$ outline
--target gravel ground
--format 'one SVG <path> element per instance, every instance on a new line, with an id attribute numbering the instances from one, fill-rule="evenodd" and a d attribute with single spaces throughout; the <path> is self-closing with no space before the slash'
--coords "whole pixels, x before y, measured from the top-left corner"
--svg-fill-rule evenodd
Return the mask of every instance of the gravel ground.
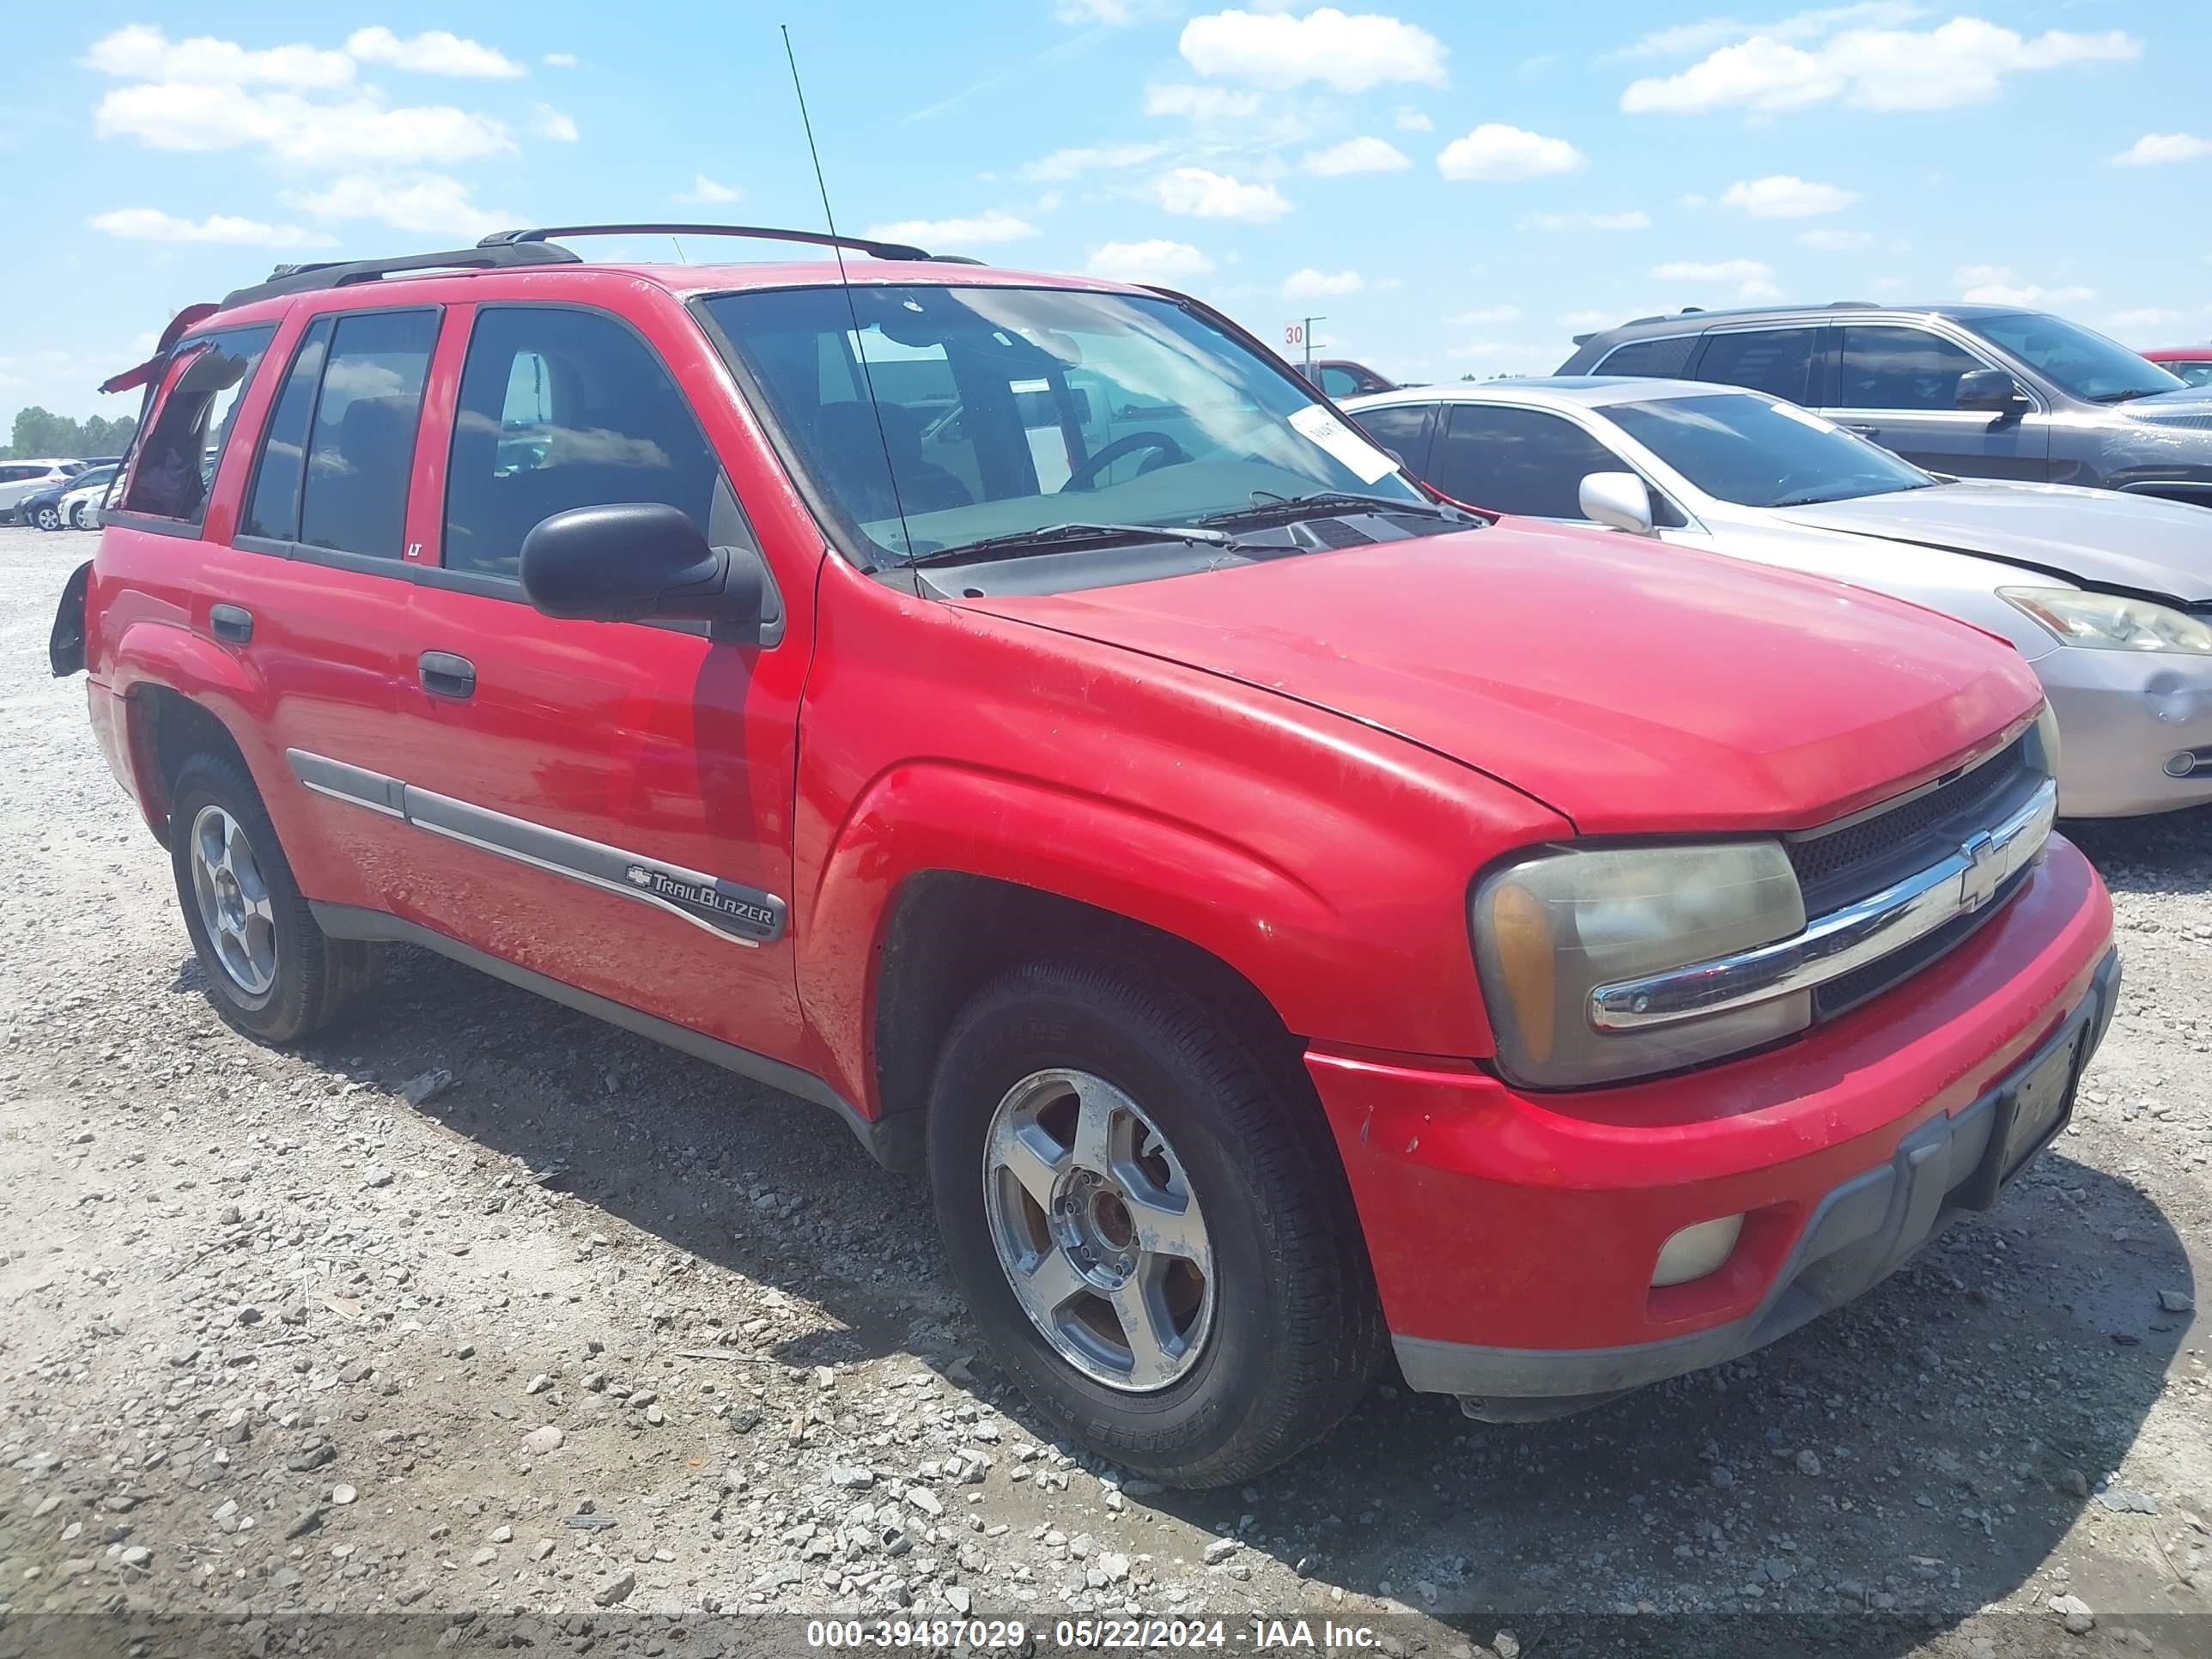
<path id="1" fill-rule="evenodd" d="M 2066 1137 L 2004 1199 L 1862 1302 L 1753 1358 L 1551 1425 L 1474 1426 L 1446 1402 L 1385 1386 L 1329 1443 L 1241 1492 L 1167 1494 L 1035 1437 L 948 1287 L 920 1184 L 878 1172 L 831 1116 L 426 955 L 401 953 L 374 1013 L 302 1054 L 268 1053 L 229 1033 L 205 1004 L 161 854 L 94 750 L 79 683 L 48 678 L 44 642 L 58 591 L 93 538 L 0 529 L 0 842 L 12 889 L 0 919 L 0 1652 L 385 1651 L 471 1644 L 645 1653 L 804 1650 L 803 1614 L 1054 1619 L 1123 1611 L 1225 1619 L 1230 1647 L 1255 1651 L 1248 1613 L 1370 1626 L 1393 1652 L 1869 1651 L 1970 1656 L 2212 1649 L 2212 1389 L 2194 1290 L 2212 1246 L 2212 813 L 2081 832 L 2119 902 L 2127 997 Z"/>

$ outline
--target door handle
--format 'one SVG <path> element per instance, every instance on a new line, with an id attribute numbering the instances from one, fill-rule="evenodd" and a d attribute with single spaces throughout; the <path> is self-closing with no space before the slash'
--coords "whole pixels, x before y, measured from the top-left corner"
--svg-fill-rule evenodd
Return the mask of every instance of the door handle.
<path id="1" fill-rule="evenodd" d="M 1877 437 L 1881 429 L 1879 426 L 1860 423 L 1844 422 L 1845 429 L 1870 439 Z"/>
<path id="2" fill-rule="evenodd" d="M 227 603 L 217 603 L 210 606 L 209 618 L 210 629 L 217 638 L 234 643 L 243 644 L 250 641 L 253 629 L 253 617 L 246 608 Z"/>
<path id="3" fill-rule="evenodd" d="M 453 653 L 431 650 L 422 653 L 418 659 L 419 679 L 423 688 L 433 695 L 456 699 L 467 699 L 473 695 L 477 683 L 476 670 L 471 660 Z"/>

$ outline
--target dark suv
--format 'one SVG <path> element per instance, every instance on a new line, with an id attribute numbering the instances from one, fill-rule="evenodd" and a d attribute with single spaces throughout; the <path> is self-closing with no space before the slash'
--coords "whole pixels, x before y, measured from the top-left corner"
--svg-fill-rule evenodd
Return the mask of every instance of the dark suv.
<path id="1" fill-rule="evenodd" d="M 1925 468 L 1954 475 L 2109 488 L 2212 506 L 2212 390 L 2196 388 L 2109 338 L 2050 314 L 1989 304 L 1887 307 L 1849 301 L 1824 306 L 1656 315 L 1581 337 L 1559 373 L 1691 379 L 1747 386 L 1813 408 Z"/>

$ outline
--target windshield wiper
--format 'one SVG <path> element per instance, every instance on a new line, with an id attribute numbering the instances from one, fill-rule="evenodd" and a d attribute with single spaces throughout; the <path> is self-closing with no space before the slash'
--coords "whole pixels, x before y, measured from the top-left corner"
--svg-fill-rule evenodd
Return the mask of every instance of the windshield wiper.
<path id="1" fill-rule="evenodd" d="M 1308 518 L 1330 516 L 1348 512 L 1389 513 L 1480 522 L 1473 514 L 1420 500 L 1406 501 L 1355 493 L 1331 491 L 1255 502 L 1250 506 L 1205 514 L 1196 521 L 1200 526 L 1229 528 L 1253 527 Z"/>
<path id="2" fill-rule="evenodd" d="M 2159 388 L 2124 388 L 2114 392 L 2096 395 L 2087 400 L 2094 403 L 2109 405 L 2159 394 Z"/>
<path id="3" fill-rule="evenodd" d="M 1218 531 L 1190 526 L 1074 521 L 981 538 L 916 555 L 898 562 L 903 568 L 962 562 L 991 552 L 1012 549 L 1079 545 L 1103 546 L 1166 541 L 1226 548 L 1235 546 L 1235 538 Z"/>

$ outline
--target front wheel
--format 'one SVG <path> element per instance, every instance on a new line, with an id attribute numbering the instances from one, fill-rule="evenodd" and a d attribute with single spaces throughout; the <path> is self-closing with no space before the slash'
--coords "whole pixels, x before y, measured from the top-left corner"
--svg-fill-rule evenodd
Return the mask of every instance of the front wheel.
<path id="1" fill-rule="evenodd" d="M 295 880 L 268 814 L 242 768 L 227 757 L 202 754 L 185 763 L 172 792 L 169 826 L 175 881 L 188 932 L 208 982 L 210 999 L 228 1023 L 255 1039 L 276 1045 L 297 1042 L 328 1024 L 381 978 L 381 946 L 329 939 L 322 933 Z"/>
<path id="2" fill-rule="evenodd" d="M 72 528 L 82 531 L 93 527 L 88 521 L 88 510 L 86 502 L 78 502 L 72 505 L 70 515 L 70 523 Z"/>
<path id="3" fill-rule="evenodd" d="M 1335 1425 L 1370 1385 L 1384 1339 L 1358 1226 L 1321 1113 L 1235 1024 L 1140 961 L 1067 957 L 1018 966 L 978 994 L 957 1022 L 938 1065 L 929 1111 L 929 1166 L 940 1231 L 975 1316 L 1018 1384 L 1052 1427 L 1116 1462 L 1180 1486 L 1241 1482 L 1285 1461 Z"/>
<path id="4" fill-rule="evenodd" d="M 45 504 L 37 508 L 33 520 L 37 528 L 44 532 L 58 532 L 62 526 L 62 519 L 58 507 L 52 504 Z"/>

